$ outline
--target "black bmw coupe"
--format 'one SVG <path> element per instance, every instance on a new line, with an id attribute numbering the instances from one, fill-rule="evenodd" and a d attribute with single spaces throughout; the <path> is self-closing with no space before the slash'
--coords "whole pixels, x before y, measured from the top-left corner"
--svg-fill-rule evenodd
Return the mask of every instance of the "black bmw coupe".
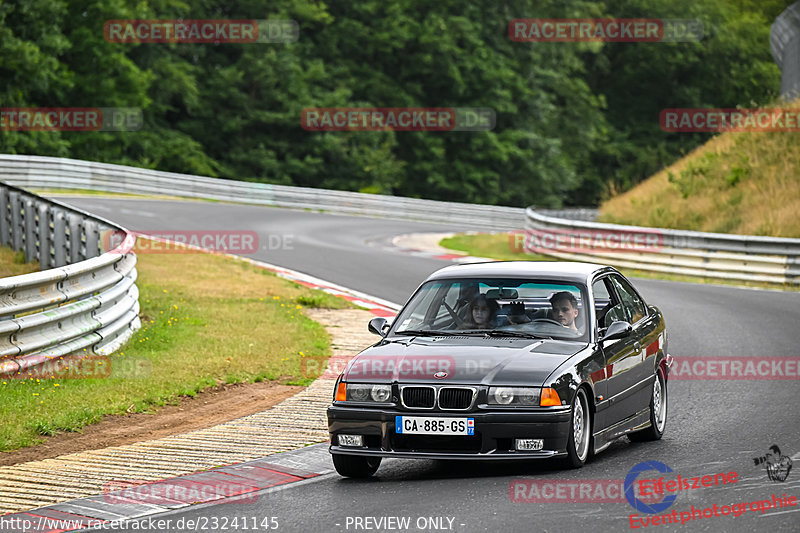
<path id="1" fill-rule="evenodd" d="M 363 477 L 375 474 L 383 457 L 450 459 L 514 459 L 559 458 L 568 466 L 581 467 L 592 453 L 598 453 L 622 435 L 634 440 L 654 440 L 662 437 L 667 419 L 667 382 L 672 359 L 668 352 L 664 317 L 656 307 L 647 304 L 631 283 L 614 268 L 596 264 L 561 262 L 492 262 L 449 266 L 434 273 L 423 282 L 390 325 L 385 318 L 373 318 L 368 328 L 382 339 L 355 357 L 336 381 L 333 404 L 327 410 L 334 466 L 342 476 Z"/>

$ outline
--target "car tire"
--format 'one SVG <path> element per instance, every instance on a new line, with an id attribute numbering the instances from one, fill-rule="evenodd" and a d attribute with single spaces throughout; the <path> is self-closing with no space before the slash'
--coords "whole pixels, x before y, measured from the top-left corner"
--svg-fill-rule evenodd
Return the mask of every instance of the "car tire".
<path id="1" fill-rule="evenodd" d="M 333 454 L 332 458 L 335 469 L 342 476 L 354 478 L 367 478 L 373 475 L 378 469 L 381 463 L 381 457 L 370 457 L 351 455 Z"/>
<path id="2" fill-rule="evenodd" d="M 591 432 L 591 414 L 587 397 L 584 388 L 579 388 L 573 400 L 570 412 L 570 429 L 567 444 L 567 456 L 565 460 L 567 466 L 574 468 L 579 468 L 583 466 L 589 457 L 590 453 L 592 437 Z"/>
<path id="3" fill-rule="evenodd" d="M 658 440 L 662 438 L 665 428 L 667 417 L 667 386 L 661 371 L 657 370 L 651 395 L 650 406 L 650 426 L 646 429 L 627 434 L 630 441 L 637 442 Z"/>

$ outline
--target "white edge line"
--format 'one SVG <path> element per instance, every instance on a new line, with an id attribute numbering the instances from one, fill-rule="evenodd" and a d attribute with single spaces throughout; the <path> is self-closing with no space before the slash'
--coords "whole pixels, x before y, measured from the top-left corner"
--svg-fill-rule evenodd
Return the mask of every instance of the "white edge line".
<path id="1" fill-rule="evenodd" d="M 788 510 L 784 511 L 769 513 L 763 513 L 758 517 L 763 518 L 782 514 L 791 513 L 792 513 L 800 511 L 800 507 L 796 509 Z"/>

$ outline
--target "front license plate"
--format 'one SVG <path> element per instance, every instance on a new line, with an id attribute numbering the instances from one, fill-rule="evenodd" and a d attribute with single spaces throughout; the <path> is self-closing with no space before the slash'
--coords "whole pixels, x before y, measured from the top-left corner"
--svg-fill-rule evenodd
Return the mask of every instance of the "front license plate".
<path id="1" fill-rule="evenodd" d="M 395 427 L 397 434 L 414 434 L 437 435 L 474 435 L 474 418 L 425 417 L 403 416 L 396 416 Z"/>

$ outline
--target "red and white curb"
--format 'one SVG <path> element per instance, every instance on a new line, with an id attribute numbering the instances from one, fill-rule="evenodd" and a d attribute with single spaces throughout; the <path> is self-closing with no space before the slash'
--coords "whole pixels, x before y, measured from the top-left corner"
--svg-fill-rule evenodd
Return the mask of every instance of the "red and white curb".
<path id="1" fill-rule="evenodd" d="M 124 487 L 98 495 L 18 513 L 0 516 L 0 530 L 4 533 L 56 533 L 89 529 L 100 530 L 118 527 L 125 521 L 146 517 L 197 504 L 211 503 L 250 504 L 278 489 L 290 484 L 311 479 L 332 472 L 327 442 L 257 460 L 225 466 L 201 472 L 133 486 Z"/>
<path id="2" fill-rule="evenodd" d="M 405 234 L 394 237 L 391 241 L 391 250 L 409 255 L 459 263 L 471 263 L 493 261 L 497 261 L 494 259 L 467 255 L 466 253 L 444 248 L 438 244 L 443 239 L 451 237 L 457 234 L 451 233 L 414 233 L 412 234 Z M 466 232 L 466 234 L 493 233 L 498 232 Z"/>
<path id="3" fill-rule="evenodd" d="M 239 256 L 230 256 L 271 271 L 281 277 L 311 288 L 320 290 L 333 295 L 341 297 L 361 307 L 366 308 L 375 315 L 385 317 L 394 317 L 402 307 L 392 302 L 351 289 L 342 286 L 307 274 L 259 261 Z"/>

